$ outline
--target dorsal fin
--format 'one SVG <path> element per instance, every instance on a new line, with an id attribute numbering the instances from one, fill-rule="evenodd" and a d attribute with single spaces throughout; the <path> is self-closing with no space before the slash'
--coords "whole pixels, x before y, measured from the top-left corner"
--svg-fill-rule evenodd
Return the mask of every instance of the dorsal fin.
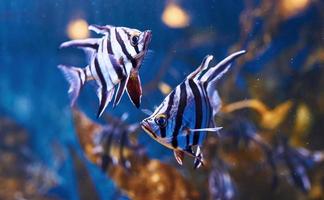
<path id="1" fill-rule="evenodd" d="M 213 56 L 212 55 L 209 55 L 205 56 L 205 57 L 199 67 L 194 71 L 187 76 L 187 79 L 197 79 L 204 70 L 208 68 L 210 62 L 213 58 Z"/>
<path id="2" fill-rule="evenodd" d="M 87 38 L 89 39 L 75 40 L 65 42 L 60 45 L 60 48 L 74 47 L 82 49 L 86 54 L 89 60 L 90 59 L 91 59 L 94 53 L 98 50 L 99 44 L 99 39 L 95 38 Z"/>
<path id="3" fill-rule="evenodd" d="M 246 53 L 246 51 L 244 50 L 233 53 L 224 59 L 215 66 L 207 70 L 204 74 L 200 79 L 200 81 L 205 83 L 207 87 L 207 85 L 211 85 L 217 81 L 217 80 L 223 76 L 223 74 L 227 72 L 231 65 L 234 60 L 240 56 Z"/>
<path id="4" fill-rule="evenodd" d="M 216 89 L 216 83 L 228 70 L 231 66 L 235 59 L 242 55 L 246 53 L 247 52 L 243 50 L 234 53 L 230 55 L 213 67 L 209 68 L 199 79 L 202 83 L 204 87 L 207 91 L 207 95 L 211 106 L 213 111 L 213 116 L 215 116 L 218 112 L 220 108 L 221 102 L 218 93 Z"/>
<path id="5" fill-rule="evenodd" d="M 102 26 L 93 24 L 94 25 L 91 25 L 87 28 L 92 31 L 93 31 L 98 34 L 109 35 L 110 31 L 110 29 L 113 27 L 109 25 Z"/>
<path id="6" fill-rule="evenodd" d="M 60 45 L 60 48 L 75 47 L 83 49 L 84 48 L 89 48 L 95 50 L 97 50 L 99 45 L 98 44 L 98 38 L 86 38 L 88 39 L 73 40 L 65 42 Z"/>

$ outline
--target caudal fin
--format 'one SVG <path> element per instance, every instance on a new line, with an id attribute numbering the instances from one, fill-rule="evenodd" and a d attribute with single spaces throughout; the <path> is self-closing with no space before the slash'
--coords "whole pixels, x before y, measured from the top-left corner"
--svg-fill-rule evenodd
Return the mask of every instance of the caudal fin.
<path id="1" fill-rule="evenodd" d="M 58 67 L 63 73 L 67 81 L 69 82 L 70 86 L 68 92 L 69 95 L 71 99 L 71 107 L 74 106 L 77 99 L 79 95 L 80 91 L 86 80 L 86 75 L 84 71 L 80 68 L 72 67 L 68 67 L 64 65 L 59 65 Z"/>

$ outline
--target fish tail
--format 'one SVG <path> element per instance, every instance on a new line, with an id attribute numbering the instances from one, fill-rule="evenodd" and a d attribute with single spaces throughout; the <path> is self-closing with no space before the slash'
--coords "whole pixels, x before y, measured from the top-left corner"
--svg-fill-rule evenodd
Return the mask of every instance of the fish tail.
<path id="1" fill-rule="evenodd" d="M 70 86 L 68 92 L 71 99 L 71 107 L 73 107 L 79 95 L 80 91 L 82 87 L 89 78 L 88 77 L 87 72 L 88 67 L 83 69 L 75 67 L 70 67 L 63 65 L 59 65 L 58 67 L 63 73 L 67 81 L 69 82 Z"/>

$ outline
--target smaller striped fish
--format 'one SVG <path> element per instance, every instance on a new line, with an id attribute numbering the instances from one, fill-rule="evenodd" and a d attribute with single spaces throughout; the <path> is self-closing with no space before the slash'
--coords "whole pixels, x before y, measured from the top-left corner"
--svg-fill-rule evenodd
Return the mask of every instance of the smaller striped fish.
<path id="1" fill-rule="evenodd" d="M 100 38 L 91 38 L 80 40 L 76 40 L 65 42 L 60 46 L 61 48 L 70 47 L 77 47 L 82 49 L 88 54 L 89 60 L 89 64 L 85 68 L 69 67 L 63 65 L 59 65 L 59 70 L 60 68 L 70 84 L 69 92 L 71 99 L 71 106 L 74 105 L 79 95 L 81 88 L 86 82 L 94 80 L 97 86 L 97 95 L 99 99 L 99 109 L 97 114 L 97 118 L 101 116 L 108 104 L 112 99 L 115 92 L 115 86 L 118 85 L 118 87 L 114 102 L 114 107 L 118 104 L 126 88 L 129 96 L 132 102 L 136 107 L 140 106 L 142 91 L 139 73 L 139 69 L 148 50 L 148 45 L 151 40 L 151 31 L 149 30 L 142 32 L 136 29 L 121 27 L 90 25 L 89 29 L 104 36 Z"/>
<path id="2" fill-rule="evenodd" d="M 231 200 L 235 199 L 236 195 L 236 190 L 235 185 L 233 181 L 225 164 L 220 161 L 217 161 L 217 163 L 213 168 L 209 175 L 209 187 L 210 199 L 213 200 Z"/>
<path id="3" fill-rule="evenodd" d="M 141 123 L 141 127 L 154 139 L 163 145 L 173 150 L 175 158 L 180 165 L 182 165 L 184 156 L 186 154 L 195 158 L 194 165 L 195 168 L 199 168 L 203 163 L 203 155 L 201 151 L 201 147 L 206 136 L 207 132 L 218 132 L 221 128 L 215 126 L 214 117 L 218 112 L 220 108 L 220 99 L 216 87 L 217 82 L 228 70 L 235 59 L 245 53 L 245 51 L 240 51 L 230 55 L 215 66 L 210 68 L 208 66 L 213 57 L 209 55 L 205 57 L 200 66 L 193 72 L 187 76 L 185 80 L 174 89 L 164 100 L 151 116 L 145 119 Z"/>
<path id="4" fill-rule="evenodd" d="M 130 125 L 126 124 L 125 120 L 128 118 L 128 114 L 123 114 L 121 118 L 119 119 L 108 116 L 109 122 L 111 123 L 102 126 L 102 130 L 93 137 L 93 142 L 95 146 L 92 153 L 99 157 L 98 158 L 97 163 L 101 168 L 104 172 L 108 169 L 110 165 L 118 165 L 122 166 L 126 168 L 130 168 L 131 166 L 130 160 L 128 159 L 130 152 L 136 154 L 140 154 L 141 149 L 139 145 L 135 144 L 131 141 L 130 135 L 135 133 L 139 128 L 138 124 L 134 124 Z"/>

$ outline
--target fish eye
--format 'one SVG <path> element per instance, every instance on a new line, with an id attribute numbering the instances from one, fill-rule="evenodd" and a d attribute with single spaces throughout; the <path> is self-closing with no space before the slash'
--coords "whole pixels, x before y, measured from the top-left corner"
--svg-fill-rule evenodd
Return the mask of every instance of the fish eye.
<path id="1" fill-rule="evenodd" d="M 132 36 L 131 37 L 131 42 L 132 46 L 134 46 L 138 45 L 139 40 L 139 36 L 135 35 L 134 35 Z"/>
<path id="2" fill-rule="evenodd" d="M 162 114 L 163 115 L 159 115 L 155 118 L 155 122 L 158 126 L 162 127 L 165 127 L 167 123 L 167 121 L 166 116 Z"/>

